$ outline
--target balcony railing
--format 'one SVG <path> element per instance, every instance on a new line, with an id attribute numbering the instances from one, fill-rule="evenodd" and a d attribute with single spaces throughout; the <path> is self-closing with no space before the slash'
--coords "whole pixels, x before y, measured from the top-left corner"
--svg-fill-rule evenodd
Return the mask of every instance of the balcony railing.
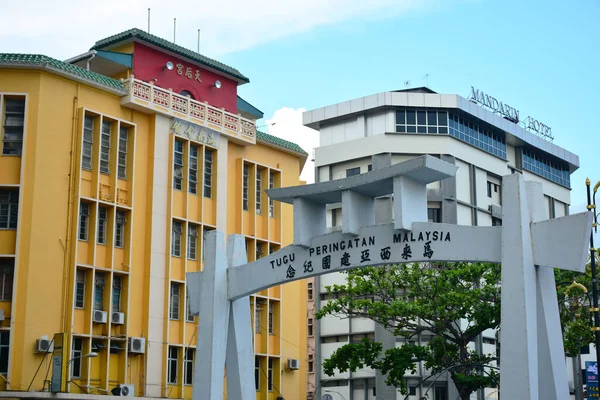
<path id="1" fill-rule="evenodd" d="M 121 100 L 122 105 L 137 108 L 145 108 L 163 114 L 186 119 L 193 123 L 214 129 L 241 143 L 254 144 L 256 140 L 256 127 L 254 121 L 212 106 L 205 102 L 200 102 L 146 82 L 136 79 L 132 76 L 128 79 L 123 81 L 128 93 Z"/>

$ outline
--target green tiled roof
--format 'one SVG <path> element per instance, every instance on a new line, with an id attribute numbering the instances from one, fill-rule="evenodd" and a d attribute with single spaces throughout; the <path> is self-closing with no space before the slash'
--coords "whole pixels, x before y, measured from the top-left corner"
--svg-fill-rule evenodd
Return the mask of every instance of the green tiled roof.
<path id="1" fill-rule="evenodd" d="M 90 81 L 106 88 L 119 91 L 124 93 L 125 89 L 120 81 L 85 69 L 44 55 L 36 54 L 0 53 L 0 65 L 28 66 L 33 67 L 48 68 Z"/>
<path id="2" fill-rule="evenodd" d="M 305 157 L 309 154 L 301 148 L 298 144 L 288 141 L 266 133 L 257 130 L 256 135 L 257 141 L 261 141 L 284 149 L 294 152 Z"/>
<path id="3" fill-rule="evenodd" d="M 219 71 L 234 77 L 245 82 L 249 82 L 249 79 L 243 75 L 236 69 L 217 61 L 209 58 L 164 39 L 136 28 L 134 28 L 123 32 L 98 41 L 94 45 L 90 50 L 98 50 L 131 38 L 137 38 L 142 41 L 149 43 L 182 56 Z"/>

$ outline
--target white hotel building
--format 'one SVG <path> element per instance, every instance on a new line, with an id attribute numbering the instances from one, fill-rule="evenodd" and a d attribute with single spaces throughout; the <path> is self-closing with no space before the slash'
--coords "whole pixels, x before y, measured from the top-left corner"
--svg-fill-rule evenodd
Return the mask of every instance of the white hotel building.
<path id="1" fill-rule="evenodd" d="M 559 217 L 568 214 L 570 202 L 570 176 L 579 166 L 579 157 L 483 107 L 458 95 L 436 93 L 424 87 L 381 93 L 304 112 L 303 124 L 320 132 L 320 145 L 315 151 L 315 182 L 321 182 L 367 172 L 374 166 L 400 162 L 423 154 L 439 157 L 459 167 L 456 176 L 430 185 L 428 192 L 428 214 L 431 221 L 467 225 L 487 226 L 501 224 L 501 195 L 502 175 L 522 173 L 526 179 L 543 182 L 547 218 Z M 309 314 L 309 335 L 314 334 L 315 354 L 308 356 L 316 361 L 310 379 L 314 379 L 314 398 L 320 399 L 328 393 L 333 400 L 394 400 L 405 398 L 393 388 L 386 386 L 383 378 L 370 369 L 328 377 L 321 371 L 321 361 L 329 357 L 336 349 L 349 342 L 356 342 L 366 336 L 384 343 L 384 349 L 399 345 L 403 339 L 395 337 L 367 319 L 341 319 L 329 316 L 319 321 L 312 321 Z M 314 286 L 315 309 L 328 300 L 325 286 L 345 283 L 345 275 L 333 272 L 316 279 L 309 287 L 309 293 Z M 457 393 L 453 385 L 442 375 L 429 392 L 429 400 L 456 400 Z M 419 378 L 429 376 L 420 366 L 418 375 L 406 377 L 413 393 L 407 399 L 416 400 L 425 395 L 428 384 L 418 387 Z M 490 330 L 474 345 L 486 353 L 496 353 L 496 334 Z M 334 230 L 341 222 L 341 203 L 328 206 L 328 222 Z M 486 399 L 498 398 L 495 389 L 485 390 Z"/>

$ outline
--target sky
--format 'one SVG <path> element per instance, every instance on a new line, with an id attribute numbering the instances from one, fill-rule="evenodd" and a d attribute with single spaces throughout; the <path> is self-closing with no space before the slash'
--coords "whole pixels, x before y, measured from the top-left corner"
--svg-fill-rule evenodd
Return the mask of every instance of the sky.
<path id="1" fill-rule="evenodd" d="M 101 3 L 73 0 L 22 0 L 18 2 L 2 2 L 0 17 L 0 52 L 42 53 L 62 60 L 84 52 L 97 40 L 133 27 L 148 29 L 148 7 L 151 11 L 150 33 L 172 40 L 176 17 L 176 43 L 195 50 L 197 46 L 197 30 L 201 29 L 200 52 L 236 68 L 250 78 L 250 83 L 239 87 L 239 95 L 264 112 L 265 118 L 256 124 L 263 130 L 296 142 L 310 153 L 318 144 L 318 133 L 301 125 L 303 111 L 381 92 L 411 87 L 426 86 L 438 92 L 468 96 L 472 85 L 520 110 L 522 116 L 531 115 L 552 128 L 554 143 L 578 155 L 581 167 L 571 177 L 572 213 L 585 209 L 585 178 L 589 176 L 594 183 L 600 179 L 596 153 L 599 125 L 587 123 L 587 118 L 597 114 L 600 89 L 600 22 L 600 2 L 596 0 L 557 1 L 553 0 L 354 0 L 222 0 L 218 2 L 138 0 L 105 0 Z M 301 176 L 310 181 L 312 173 L 310 163 Z"/>

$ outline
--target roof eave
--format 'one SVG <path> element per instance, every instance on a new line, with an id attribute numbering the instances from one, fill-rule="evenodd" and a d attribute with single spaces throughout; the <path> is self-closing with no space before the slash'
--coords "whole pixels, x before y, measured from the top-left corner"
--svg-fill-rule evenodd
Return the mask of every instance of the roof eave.
<path id="1" fill-rule="evenodd" d="M 256 142 L 261 144 L 293 155 L 297 157 L 301 160 L 302 164 L 302 169 L 306 162 L 308 157 L 308 153 L 302 152 L 302 153 L 286 148 L 282 146 L 279 146 L 268 141 L 257 138 Z"/>

